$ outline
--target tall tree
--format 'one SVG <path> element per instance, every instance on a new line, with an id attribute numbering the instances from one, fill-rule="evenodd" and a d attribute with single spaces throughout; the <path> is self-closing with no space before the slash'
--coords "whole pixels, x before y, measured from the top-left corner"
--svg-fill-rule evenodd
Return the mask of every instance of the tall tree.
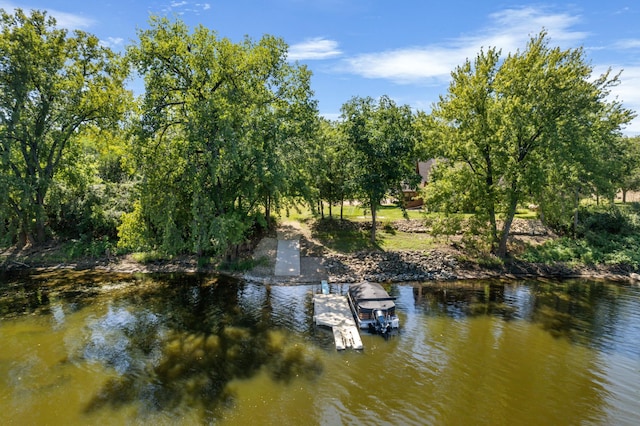
<path id="1" fill-rule="evenodd" d="M 363 204 L 370 208 L 372 217 L 371 241 L 375 244 L 377 210 L 386 196 L 392 193 L 402 200 L 402 185 L 412 186 L 418 184 L 420 178 L 415 169 L 416 159 L 416 141 L 414 125 L 414 115 L 408 105 L 398 106 L 388 96 L 382 96 L 378 102 L 369 97 L 363 98 L 355 97 L 343 105 L 341 110 L 345 136 L 355 153 L 355 179 Z"/>
<path id="2" fill-rule="evenodd" d="M 309 200 L 314 211 L 317 204 L 328 203 L 330 216 L 332 216 L 332 207 L 338 203 L 341 207 L 341 219 L 342 217 L 342 209 L 344 201 L 353 198 L 354 170 L 353 164 L 354 160 L 353 149 L 347 144 L 344 136 L 340 131 L 339 123 L 321 119 L 318 133 L 316 139 L 309 145 L 308 168 L 312 172 L 309 176 L 309 186 L 314 189 L 314 196 Z M 324 211 L 320 211 L 324 216 Z"/>
<path id="3" fill-rule="evenodd" d="M 619 186 L 622 193 L 622 203 L 626 203 L 628 191 L 640 191 L 640 137 L 636 136 L 634 137 L 623 137 L 619 139 L 618 144 L 620 146 L 622 154 L 622 166 L 620 169 L 620 177 Z"/>
<path id="4" fill-rule="evenodd" d="M 604 168 L 593 168 L 593 153 L 608 151 L 604 148 L 619 136 L 620 127 L 631 120 L 634 115 L 617 101 L 608 101 L 609 88 L 619 83 L 618 75 L 607 73 L 592 80 L 592 68 L 585 59 L 582 49 L 564 50 L 548 47 L 546 32 L 530 39 L 526 49 L 509 55 L 502 61 L 496 48 L 480 52 L 473 63 L 469 61 L 454 70 L 448 92 L 434 107 L 428 124 L 436 131 L 431 136 L 439 156 L 449 159 L 440 166 L 450 167 L 451 175 L 446 184 L 456 183 L 455 191 L 475 194 L 470 199 L 477 210 L 489 223 L 493 251 L 503 258 L 507 252 L 507 241 L 518 204 L 531 196 L 541 198 L 551 183 L 567 182 L 595 184 L 606 173 Z M 502 226 L 498 231 L 498 214 L 503 219 Z"/>
<path id="5" fill-rule="evenodd" d="M 280 39 L 266 35 L 257 42 L 247 39 L 237 44 L 200 25 L 191 31 L 181 20 L 170 21 L 165 18 L 151 17 L 150 28 L 139 32 L 139 42 L 128 50 L 128 55 L 145 81 L 146 90 L 142 104 L 142 119 L 134 149 L 143 177 L 139 209 L 131 214 L 144 222 L 127 220 L 122 232 L 145 236 L 147 245 L 159 247 L 168 252 L 222 253 L 230 246 L 241 243 L 259 211 L 268 215 L 275 200 L 289 189 L 290 175 L 298 162 L 292 160 L 298 145 L 305 141 L 308 123 L 313 123 L 316 112 L 309 84 L 310 74 L 306 68 L 290 64 L 286 59 L 287 45 Z M 134 227 L 147 229 L 146 233 L 139 233 Z M 133 241 L 128 237 L 122 241 Z"/>
<path id="6" fill-rule="evenodd" d="M 0 190 L 9 206 L 7 221 L 13 224 L 10 228 L 16 230 L 19 244 L 44 242 L 46 235 L 46 197 L 55 174 L 63 165 L 66 150 L 76 141 L 83 128 L 89 125 L 108 127 L 117 123 L 128 104 L 128 94 L 123 87 L 127 72 L 120 58 L 108 48 L 102 46 L 96 37 L 78 30 L 71 35 L 64 29 L 56 28 L 56 20 L 42 11 L 32 11 L 28 17 L 20 8 L 12 15 L 1 9 L 0 60 L 0 156 L 1 165 Z"/>

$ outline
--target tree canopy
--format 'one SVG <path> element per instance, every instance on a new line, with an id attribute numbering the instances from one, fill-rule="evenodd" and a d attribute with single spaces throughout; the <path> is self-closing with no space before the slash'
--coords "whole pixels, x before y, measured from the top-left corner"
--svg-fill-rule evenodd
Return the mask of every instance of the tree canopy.
<path id="1" fill-rule="evenodd" d="M 622 137 L 621 130 L 635 115 L 609 94 L 621 77 L 610 70 L 597 77 L 582 50 L 551 47 L 545 31 L 531 38 L 525 49 L 505 56 L 491 47 L 453 70 L 450 86 L 429 113 L 415 112 L 385 96 L 377 98 L 354 96 L 342 105 L 340 120 L 332 121 L 319 117 L 308 68 L 287 58 L 288 45 L 280 38 L 269 35 L 234 42 L 203 26 L 188 28 L 184 22 L 154 16 L 123 55 L 116 54 L 87 32 L 61 30 L 46 12 L 34 11 L 29 15 L 17 9 L 13 15 L 0 12 L 0 198 L 0 244 L 40 243 L 53 236 L 103 240 L 124 250 L 157 250 L 164 254 L 191 253 L 232 257 L 253 232 L 267 225 L 274 213 L 306 201 L 314 213 L 354 199 L 372 212 L 371 241 L 376 242 L 377 209 L 389 197 L 404 203 L 403 189 L 414 189 L 420 180 L 416 161 L 438 158 L 424 193 L 428 210 L 472 213 L 485 227 L 492 252 L 505 257 L 512 222 L 519 205 L 534 202 L 547 222 L 576 229 L 579 200 L 589 197 L 613 199 L 615 192 L 639 189 L 637 160 L 640 150 L 637 138 Z M 124 85 L 132 70 L 144 80 L 144 92 L 136 100 Z"/>
<path id="2" fill-rule="evenodd" d="M 129 48 L 128 56 L 145 80 L 145 93 L 142 102 L 142 115 L 133 149 L 143 178 L 137 210 L 126 217 L 121 230 L 121 244 L 130 247 L 156 247 L 168 252 L 222 253 L 230 246 L 241 243 L 253 221 L 250 216 L 260 213 L 260 207 L 269 215 L 272 202 L 292 190 L 299 162 L 294 160 L 299 147 L 312 132 L 316 115 L 315 102 L 311 99 L 310 74 L 305 67 L 288 64 L 286 59 L 287 45 L 280 39 L 267 35 L 257 42 L 248 39 L 236 44 L 201 25 L 192 31 L 182 22 L 152 17 L 150 28 L 139 32 L 139 43 Z"/>
<path id="3" fill-rule="evenodd" d="M 48 192 L 55 174 L 63 164 L 66 152 L 87 126 L 99 126 L 105 129 L 116 125 L 127 109 L 129 93 L 124 89 L 124 81 L 127 76 L 127 69 L 117 55 L 99 43 L 96 37 L 77 30 L 70 36 L 66 30 L 57 28 L 55 19 L 40 11 L 33 11 L 29 16 L 18 8 L 13 16 L 1 10 L 0 59 L 0 157 L 3 172 L 0 176 L 0 193 L 7 204 L 0 212 L 8 224 L 7 233 L 17 236 L 20 244 L 45 241 L 47 219 L 45 207 Z"/>
<path id="4" fill-rule="evenodd" d="M 419 176 L 416 170 L 417 157 L 416 150 L 416 135 L 413 124 L 414 116 L 409 106 L 398 106 L 388 97 L 382 96 L 377 103 L 373 98 L 354 97 L 342 106 L 343 127 L 346 139 L 355 153 L 354 171 L 357 190 L 363 203 L 371 209 L 372 221 L 371 241 L 375 243 L 376 227 L 376 212 L 385 196 L 393 193 L 399 201 L 403 202 L 402 185 L 415 186 L 419 181 Z"/>
<path id="5" fill-rule="evenodd" d="M 588 188 L 602 187 L 600 177 L 605 176 L 608 147 L 619 137 L 621 127 L 632 119 L 634 114 L 623 107 L 619 101 L 609 99 L 610 88 L 619 83 L 619 76 L 609 72 L 593 79 L 592 68 L 585 59 L 583 49 L 549 48 L 546 32 L 530 39 L 525 50 L 514 53 L 501 60 L 499 50 L 492 48 L 480 52 L 473 62 L 468 60 L 453 71 L 448 93 L 441 98 L 424 124 L 430 129 L 431 148 L 436 155 L 444 160 L 439 163 L 438 179 L 428 192 L 428 202 L 445 206 L 457 202 L 484 217 L 490 225 L 490 237 L 494 253 L 505 256 L 510 227 L 519 203 L 529 200 L 540 203 L 544 211 L 549 194 L 556 194 L 561 187 L 584 191 Z"/>

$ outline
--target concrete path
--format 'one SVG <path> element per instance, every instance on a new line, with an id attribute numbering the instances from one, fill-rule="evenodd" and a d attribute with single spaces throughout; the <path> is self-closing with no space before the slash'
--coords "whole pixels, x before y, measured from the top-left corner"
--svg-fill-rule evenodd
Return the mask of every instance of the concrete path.
<path id="1" fill-rule="evenodd" d="M 274 276 L 300 276 L 300 243 L 299 239 L 291 240 L 287 240 L 279 239 L 278 242 Z"/>

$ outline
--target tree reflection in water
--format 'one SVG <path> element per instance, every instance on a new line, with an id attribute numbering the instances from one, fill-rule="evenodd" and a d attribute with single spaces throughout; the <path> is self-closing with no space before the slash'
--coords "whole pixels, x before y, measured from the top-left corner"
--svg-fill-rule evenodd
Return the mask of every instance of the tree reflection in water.
<path id="1" fill-rule="evenodd" d="M 482 315 L 492 315 L 506 320 L 522 319 L 539 324 L 553 336 L 566 338 L 573 342 L 602 349 L 607 345 L 606 336 L 611 332 L 619 318 L 619 307 L 620 301 L 617 294 L 616 284 L 599 281 L 577 280 L 550 281 L 542 280 L 484 280 L 480 281 L 437 283 L 427 283 L 413 287 L 416 306 L 432 314 L 460 318 Z"/>
<path id="2" fill-rule="evenodd" d="M 147 306 L 145 310 L 127 310 L 131 300 L 123 300 L 120 308 L 110 307 L 108 313 L 88 326 L 92 334 L 87 340 L 84 357 L 92 361 L 99 361 L 115 369 L 120 375 L 108 382 L 85 409 L 89 412 L 108 406 L 116 407 L 128 404 L 142 403 L 142 410 L 170 410 L 186 406 L 200 409 L 210 421 L 220 415 L 220 409 L 233 405 L 234 396 L 226 386 L 232 380 L 249 378 L 265 368 L 275 381 L 288 382 L 294 378 L 315 379 L 322 371 L 322 363 L 316 349 L 278 328 L 265 327 L 262 321 L 270 321 L 269 316 L 258 316 L 238 309 L 237 298 L 239 283 L 209 282 L 203 277 L 176 277 L 169 284 L 151 291 L 136 293 L 136 306 Z"/>
<path id="3" fill-rule="evenodd" d="M 58 271 L 33 276 L 20 274 L 9 278 L 0 288 L 0 314 L 4 318 L 51 312 L 54 320 L 64 321 L 65 311 L 90 310 L 80 345 L 73 342 L 69 360 L 79 363 L 85 362 L 102 365 L 116 373 L 91 400 L 84 411 L 91 412 L 108 407 L 114 408 L 138 404 L 143 414 L 189 407 L 200 409 L 206 420 L 218 416 L 221 409 L 233 404 L 235 398 L 226 385 L 232 380 L 250 378 L 265 368 L 274 381 L 288 382 L 295 378 L 314 380 L 323 370 L 318 348 L 304 343 L 300 335 L 286 331 L 286 327 L 273 322 L 270 291 L 247 290 L 244 282 L 227 277 L 195 274 L 123 275 L 89 272 Z M 247 298 L 247 293 L 256 299 L 248 303 L 238 297 Z"/>
<path id="4" fill-rule="evenodd" d="M 253 422 L 257 408 L 272 424 L 285 417 L 304 424 L 323 418 L 326 423 L 354 423 L 373 414 L 383 422 L 397 423 L 401 413 L 410 424 L 430 413 L 434 423 L 467 424 L 480 415 L 485 421 L 500 411 L 520 424 L 541 424 L 550 419 L 611 419 L 637 418 L 636 389 L 639 327 L 638 290 L 611 283 L 587 281 L 482 281 L 449 283 L 391 284 L 388 291 L 397 298 L 403 328 L 397 339 L 386 342 L 372 337 L 364 354 L 335 354 L 330 332 L 318 332 L 313 325 L 311 299 L 314 286 L 268 286 L 212 276 L 186 275 L 141 276 L 60 272 L 0 281 L 0 312 L 6 360 L 0 364 L 9 379 L 0 383 L 16 404 L 2 412 L 8 420 L 40 425 L 49 416 L 65 415 L 69 424 L 114 422 L 195 424 L 240 419 L 237 424 Z M 383 383 L 386 391 L 373 405 L 361 396 Z M 349 368 L 336 368 L 336 360 L 349 360 Z M 390 365 L 402 368 L 378 369 L 372 374 L 371 366 Z M 344 294 L 347 287 L 332 287 Z"/>

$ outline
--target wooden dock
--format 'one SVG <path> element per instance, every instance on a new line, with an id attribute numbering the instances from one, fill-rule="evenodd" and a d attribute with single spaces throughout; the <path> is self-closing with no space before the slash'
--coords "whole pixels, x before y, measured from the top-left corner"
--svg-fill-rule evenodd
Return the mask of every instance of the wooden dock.
<path id="1" fill-rule="evenodd" d="M 335 294 L 316 294 L 314 297 L 314 321 L 316 325 L 330 327 L 333 331 L 336 349 L 341 350 L 348 348 L 359 350 L 363 349 L 362 341 L 347 300 L 346 296 Z"/>

